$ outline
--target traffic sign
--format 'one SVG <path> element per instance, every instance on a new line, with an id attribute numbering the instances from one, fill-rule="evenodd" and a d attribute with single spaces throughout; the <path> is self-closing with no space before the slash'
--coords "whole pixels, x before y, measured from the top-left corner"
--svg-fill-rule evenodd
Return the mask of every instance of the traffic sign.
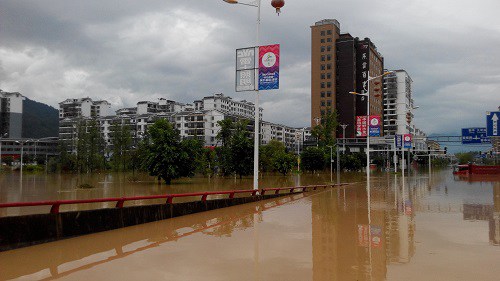
<path id="1" fill-rule="evenodd" d="M 491 143 L 491 142 L 490 138 L 486 135 L 486 128 L 463 128 L 462 131 L 462 144 L 487 144 Z"/>
<path id="2" fill-rule="evenodd" d="M 487 136 L 500 136 L 499 124 L 500 115 L 500 111 L 495 111 L 497 112 L 487 112 L 486 115 L 486 132 Z"/>

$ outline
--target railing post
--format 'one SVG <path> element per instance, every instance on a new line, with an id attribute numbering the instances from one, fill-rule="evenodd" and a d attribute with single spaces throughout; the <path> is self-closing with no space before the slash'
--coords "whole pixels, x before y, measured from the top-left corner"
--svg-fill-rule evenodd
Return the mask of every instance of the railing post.
<path id="1" fill-rule="evenodd" d="M 293 193 L 294 192 L 294 188 L 290 188 L 290 193 Z"/>
<path id="2" fill-rule="evenodd" d="M 207 195 L 206 193 L 202 195 L 201 200 L 201 201 L 205 202 L 207 198 L 208 193 Z"/>
<path id="3" fill-rule="evenodd" d="M 251 194 L 252 196 L 256 196 L 257 190 L 253 190 Z"/>
<path id="4" fill-rule="evenodd" d="M 302 191 L 305 192 L 306 192 L 307 188 L 305 185 L 303 188 L 302 186 Z"/>
<path id="5" fill-rule="evenodd" d="M 265 195 L 266 189 L 262 189 L 261 191 L 261 195 Z"/>
<path id="6" fill-rule="evenodd" d="M 276 189 L 275 192 L 275 194 L 279 194 L 280 189 Z"/>
<path id="7" fill-rule="evenodd" d="M 122 199 L 117 201 L 115 207 L 116 208 L 123 208 L 124 202 L 123 197 Z"/>
<path id="8" fill-rule="evenodd" d="M 229 199 L 233 199 L 235 194 L 236 193 L 232 192 L 229 194 Z"/>
<path id="9" fill-rule="evenodd" d="M 168 204 L 172 204 L 173 198 L 173 196 L 168 196 L 167 199 L 166 203 Z"/>
<path id="10" fill-rule="evenodd" d="M 60 205 L 58 202 L 55 202 L 52 206 L 50 212 L 52 214 L 57 214 L 59 213 L 59 209 Z"/>

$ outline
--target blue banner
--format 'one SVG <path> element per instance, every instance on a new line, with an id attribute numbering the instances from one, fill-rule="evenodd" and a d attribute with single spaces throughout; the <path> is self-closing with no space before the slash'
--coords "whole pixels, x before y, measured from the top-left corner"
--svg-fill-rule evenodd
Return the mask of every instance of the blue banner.
<path id="1" fill-rule="evenodd" d="M 401 148 L 402 147 L 403 137 L 402 135 L 398 134 L 395 135 L 395 140 L 396 146 L 397 148 Z"/>

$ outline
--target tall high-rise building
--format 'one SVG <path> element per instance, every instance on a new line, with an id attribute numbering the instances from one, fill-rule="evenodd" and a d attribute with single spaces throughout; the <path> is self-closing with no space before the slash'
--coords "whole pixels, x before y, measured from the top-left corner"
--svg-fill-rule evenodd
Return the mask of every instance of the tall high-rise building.
<path id="1" fill-rule="evenodd" d="M 337 57 L 336 53 L 336 42 L 340 35 L 340 25 L 338 21 L 334 19 L 327 19 L 316 22 L 311 28 L 312 41 L 311 58 L 311 127 L 318 125 L 321 116 L 330 111 L 335 109 L 336 97 L 336 61 Z"/>
<path id="2" fill-rule="evenodd" d="M 21 138 L 22 136 L 23 103 L 24 96 L 17 92 L 5 92 L 0 89 L 0 138 Z"/>
<path id="3" fill-rule="evenodd" d="M 315 23 L 311 28 L 312 36 L 311 67 L 311 127 L 316 126 L 322 115 L 332 110 L 336 110 L 338 114 L 338 120 L 340 124 L 347 124 L 345 137 L 355 137 L 356 116 L 367 115 L 367 97 L 351 95 L 349 92 L 367 93 L 369 77 L 375 77 L 383 74 L 383 58 L 369 38 L 362 39 L 352 37 L 349 33 L 341 34 L 339 21 L 331 19 L 326 19 Z M 382 78 L 370 81 L 370 115 L 379 115 L 383 120 Z M 336 134 L 342 136 L 342 128 Z"/>

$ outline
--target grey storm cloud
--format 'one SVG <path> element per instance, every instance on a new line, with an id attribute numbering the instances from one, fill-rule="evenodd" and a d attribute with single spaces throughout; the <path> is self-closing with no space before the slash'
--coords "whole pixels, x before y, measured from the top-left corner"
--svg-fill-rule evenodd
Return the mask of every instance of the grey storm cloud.
<path id="1" fill-rule="evenodd" d="M 236 99 L 254 100 L 253 93 L 234 93 L 234 69 L 235 49 L 255 45 L 256 9 L 246 6 L 230 5 L 220 0 L 149 1 L 121 0 L 80 1 L 52 0 L 1 0 L 0 5 L 0 89 L 20 92 L 28 97 L 57 107 L 57 103 L 65 99 L 87 96 L 110 101 L 115 109 L 131 106 L 142 100 L 153 100 L 162 97 L 186 103 L 220 91 Z M 270 5 L 270 1 L 263 0 L 260 44 L 281 43 L 281 90 L 262 92 L 261 102 L 266 120 L 298 127 L 308 126 L 310 118 L 310 27 L 316 21 L 326 18 L 336 18 L 341 24 L 341 32 L 350 32 L 354 37 L 370 37 L 385 58 L 385 67 L 389 69 L 406 69 L 414 81 L 414 100 L 420 107 L 415 113 L 417 126 L 429 134 L 439 133 L 457 135 L 462 127 L 484 126 L 485 111 L 496 110 L 500 103 L 498 91 L 500 87 L 500 60 L 496 46 L 500 46 L 500 19 L 496 14 L 500 9 L 499 1 L 485 0 L 467 3 L 445 0 L 332 1 L 328 0 L 288 1 L 278 17 Z"/>

